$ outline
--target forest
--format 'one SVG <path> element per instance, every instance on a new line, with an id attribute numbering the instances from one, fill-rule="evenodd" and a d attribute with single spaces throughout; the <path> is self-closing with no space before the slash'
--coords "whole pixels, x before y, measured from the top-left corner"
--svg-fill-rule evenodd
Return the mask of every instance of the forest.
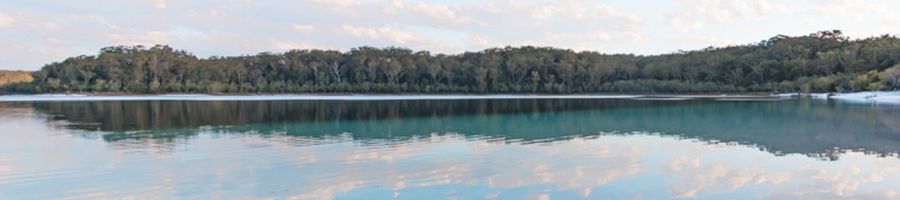
<path id="1" fill-rule="evenodd" d="M 2 93 L 125 93 L 146 94 L 169 93 L 207 93 L 211 94 L 234 93 L 524 93 L 738 93 L 765 92 L 844 92 L 900 89 L 900 37 L 889 35 L 851 40 L 836 29 L 800 36 L 780 35 L 752 44 L 708 48 L 657 55 L 607 54 L 589 51 L 578 52 L 560 48 L 527 46 L 496 48 L 450 55 L 392 47 L 383 48 L 361 47 L 344 52 L 331 50 L 293 50 L 281 53 L 266 52 L 255 55 L 200 58 L 188 52 L 163 45 L 152 46 L 118 46 L 102 48 L 97 55 L 84 55 L 45 65 L 41 70 L 30 73 L 34 80 L 3 86 Z"/>

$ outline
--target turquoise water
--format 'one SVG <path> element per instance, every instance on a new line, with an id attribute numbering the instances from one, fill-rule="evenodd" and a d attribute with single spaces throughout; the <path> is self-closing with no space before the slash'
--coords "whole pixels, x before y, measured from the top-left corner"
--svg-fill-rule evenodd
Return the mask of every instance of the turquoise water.
<path id="1" fill-rule="evenodd" d="M 245 199 L 544 199 L 783 199 L 816 198 L 900 199 L 900 107 L 803 100 L 763 101 L 734 101 L 694 100 L 677 101 L 562 99 L 483 99 L 475 100 L 448 100 L 314 101 L 113 101 L 91 102 L 0 102 L 0 199 L 172 199 Z"/>

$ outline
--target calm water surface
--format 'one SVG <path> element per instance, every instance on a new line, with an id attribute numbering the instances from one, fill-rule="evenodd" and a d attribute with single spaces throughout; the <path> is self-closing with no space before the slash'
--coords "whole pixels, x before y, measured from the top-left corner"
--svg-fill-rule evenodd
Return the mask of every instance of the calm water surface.
<path id="1" fill-rule="evenodd" d="M 267 198 L 290 199 L 660 199 L 683 198 L 710 199 L 791 199 L 820 198 L 900 199 L 900 107 L 800 100 L 770 101 L 733 101 L 693 100 L 685 101 L 516 99 L 512 100 L 484 99 L 478 100 L 339 101 L 243 101 L 239 102 L 157 101 L 53 102 L 0 102 L 0 199 L 97 199 L 114 198 L 163 199 L 174 198 L 203 199 Z"/>

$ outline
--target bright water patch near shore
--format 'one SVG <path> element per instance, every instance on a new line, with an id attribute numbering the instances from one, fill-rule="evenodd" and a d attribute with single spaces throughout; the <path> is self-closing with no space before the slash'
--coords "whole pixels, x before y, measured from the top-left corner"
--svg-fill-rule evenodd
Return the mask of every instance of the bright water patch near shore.
<path id="1" fill-rule="evenodd" d="M 659 199 L 682 198 L 713 199 L 896 199 L 900 188 L 900 107 L 795 99 L 776 101 L 726 101 L 703 99 L 649 101 L 628 99 L 497 99 L 419 100 L 293 100 L 271 101 L 21 101 L 0 103 L 0 199 L 213 199 L 217 198 L 340 199 Z"/>
<path id="2" fill-rule="evenodd" d="M 864 92 L 852 93 L 838 94 L 828 97 L 834 99 L 853 102 L 873 103 L 894 104 L 900 104 L 900 91 L 896 91 L 892 92 Z"/>
<path id="3" fill-rule="evenodd" d="M 842 93 L 818 93 L 802 94 L 812 99 L 823 100 L 834 100 L 848 103 L 881 104 L 895 104 L 900 105 L 900 91 L 870 91 L 866 92 Z M 792 97 L 802 96 L 801 94 L 793 93 L 791 94 L 779 94 L 775 96 Z"/>

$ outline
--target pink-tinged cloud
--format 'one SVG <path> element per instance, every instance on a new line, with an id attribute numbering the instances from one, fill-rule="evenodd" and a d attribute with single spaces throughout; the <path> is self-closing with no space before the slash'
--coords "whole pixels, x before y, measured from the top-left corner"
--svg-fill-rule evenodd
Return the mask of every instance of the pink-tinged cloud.
<path id="1" fill-rule="evenodd" d="M 603 1 L 494 0 L 476 1 L 346 0 L 255 1 L 249 0 L 197 1 L 145 0 L 108 1 L 95 0 L 75 1 L 35 0 L 31 1 L 0 2 L 0 44 L 17 48 L 14 56 L 7 56 L 0 63 L 0 69 L 18 69 L 35 70 L 48 63 L 83 54 L 94 54 L 104 46 L 166 44 L 192 52 L 200 57 L 246 55 L 266 51 L 283 51 L 289 48 L 326 48 L 345 51 L 358 46 L 397 46 L 440 53 L 458 53 L 494 47 L 532 45 L 614 53 L 657 54 L 715 46 L 753 43 L 779 34 L 802 35 L 823 30 L 841 29 L 850 36 L 861 37 L 899 33 L 900 14 L 892 11 L 900 7 L 900 2 L 879 0 L 776 1 L 772 0 L 692 0 L 636 2 L 623 0 Z"/>

